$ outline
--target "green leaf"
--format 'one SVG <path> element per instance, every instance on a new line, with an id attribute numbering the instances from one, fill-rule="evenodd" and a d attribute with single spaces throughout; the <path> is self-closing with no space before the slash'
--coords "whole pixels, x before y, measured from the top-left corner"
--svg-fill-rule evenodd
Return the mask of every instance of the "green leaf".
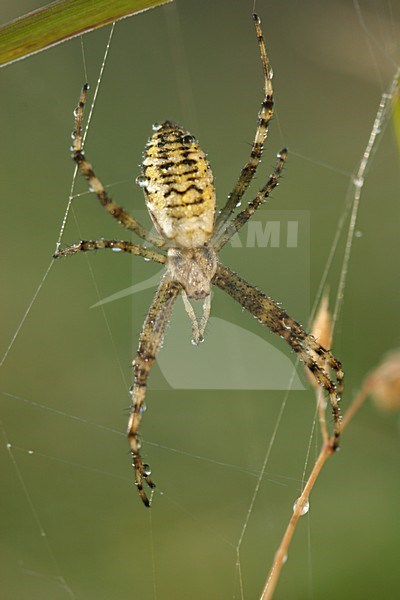
<path id="1" fill-rule="evenodd" d="M 0 66 L 19 60 L 53 45 L 136 13 L 173 0 L 58 0 L 46 6 L 14 20 L 0 28 Z"/>

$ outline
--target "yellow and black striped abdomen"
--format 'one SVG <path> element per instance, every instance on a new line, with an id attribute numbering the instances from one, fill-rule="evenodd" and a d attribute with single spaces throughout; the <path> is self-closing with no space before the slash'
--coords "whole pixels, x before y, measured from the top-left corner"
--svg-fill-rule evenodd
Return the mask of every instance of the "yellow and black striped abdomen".
<path id="1" fill-rule="evenodd" d="M 144 190 L 148 209 L 156 228 L 161 235 L 178 247 L 194 248 L 204 245 L 212 235 L 215 211 L 215 192 L 212 173 L 206 157 L 194 137 L 171 122 L 166 121 L 153 127 L 155 132 L 146 145 L 142 167 L 142 174 L 138 179 L 139 184 Z"/>

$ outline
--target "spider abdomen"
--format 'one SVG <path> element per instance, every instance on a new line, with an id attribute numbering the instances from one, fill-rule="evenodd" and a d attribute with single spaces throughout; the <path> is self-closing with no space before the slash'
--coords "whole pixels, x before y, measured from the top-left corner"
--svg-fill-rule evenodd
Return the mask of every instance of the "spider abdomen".
<path id="1" fill-rule="evenodd" d="M 146 145 L 140 183 L 144 189 L 148 209 L 157 231 L 168 240 L 172 241 L 178 247 L 195 248 L 203 245 L 210 239 L 213 229 L 215 210 L 215 191 L 212 172 L 206 157 L 194 137 L 173 123 L 166 121 L 159 125 L 154 126 L 155 132 Z"/>

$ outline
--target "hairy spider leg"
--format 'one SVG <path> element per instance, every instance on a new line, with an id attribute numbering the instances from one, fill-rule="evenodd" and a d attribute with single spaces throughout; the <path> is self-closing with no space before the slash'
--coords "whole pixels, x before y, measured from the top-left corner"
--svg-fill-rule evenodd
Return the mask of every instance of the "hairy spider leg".
<path id="1" fill-rule="evenodd" d="M 227 267 L 219 264 L 212 282 L 227 293 L 257 318 L 260 323 L 267 326 L 270 330 L 284 339 L 313 374 L 319 384 L 323 386 L 329 394 L 334 422 L 334 437 L 333 448 L 337 450 L 340 434 L 340 415 L 339 404 L 340 398 L 339 394 L 343 388 L 343 373 L 341 363 L 327 350 L 320 345 L 313 336 L 305 332 L 301 325 L 293 319 L 274 301 L 256 288 L 251 285 Z M 331 367 L 336 371 L 337 385 L 332 381 L 319 363 L 319 358 L 323 359 Z"/>
<path id="2" fill-rule="evenodd" d="M 244 210 L 237 214 L 235 218 L 227 224 L 225 229 L 222 233 L 220 238 L 213 245 L 215 251 L 218 252 L 241 227 L 246 224 L 249 219 L 253 216 L 256 211 L 266 200 L 272 190 L 279 184 L 279 180 L 282 174 L 283 168 L 287 155 L 287 149 L 283 148 L 277 157 L 278 159 L 273 172 L 265 185 L 258 193 L 256 197 L 250 202 Z"/>
<path id="3" fill-rule="evenodd" d="M 161 346 L 164 338 L 165 332 L 174 303 L 181 289 L 180 285 L 170 280 L 167 273 L 162 279 L 145 320 L 141 331 L 137 353 L 132 365 L 134 370 L 134 383 L 131 389 L 132 393 L 132 404 L 127 433 L 132 457 L 132 463 L 135 473 L 135 481 L 141 498 L 145 506 L 150 507 L 150 500 L 143 488 L 144 480 L 151 490 L 156 486 L 150 477 L 151 471 L 149 465 L 144 463 L 140 452 L 141 444 L 139 436 L 139 429 L 143 414 L 146 408 L 145 401 L 148 374 L 155 361 L 157 353 Z"/>
<path id="4" fill-rule="evenodd" d="M 72 158 L 76 163 L 79 170 L 85 177 L 91 190 L 95 192 L 101 204 L 109 214 L 115 218 L 121 226 L 132 231 L 145 240 L 157 247 L 161 247 L 165 246 L 165 240 L 150 233 L 131 215 L 123 208 L 115 203 L 108 195 L 101 181 L 95 174 L 92 166 L 87 160 L 84 154 L 83 149 L 82 127 L 83 111 L 85 105 L 88 87 L 88 83 L 83 86 L 78 104 L 74 112 L 75 120 L 73 133 Z"/>
<path id="5" fill-rule="evenodd" d="M 71 245 L 63 249 L 59 249 L 54 253 L 53 258 L 56 258 L 73 255 L 79 252 L 84 252 L 105 249 L 110 249 L 116 252 L 123 252 L 133 254 L 155 262 L 165 264 L 167 259 L 166 256 L 151 249 L 145 247 L 139 244 L 136 244 L 125 241 L 100 239 L 96 240 L 81 240 L 79 243 Z"/>
<path id="6" fill-rule="evenodd" d="M 213 239 L 215 239 L 234 211 L 239 204 L 250 183 L 254 176 L 261 159 L 264 143 L 267 136 L 268 128 L 269 123 L 273 115 L 273 105 L 274 107 L 272 80 L 272 71 L 269 62 L 261 28 L 261 20 L 255 13 L 253 16 L 260 52 L 264 76 L 264 96 L 258 116 L 258 120 L 255 135 L 250 154 L 250 158 L 243 168 L 237 181 L 233 189 L 229 195 L 226 204 L 221 210 L 216 219 L 215 228 Z"/>

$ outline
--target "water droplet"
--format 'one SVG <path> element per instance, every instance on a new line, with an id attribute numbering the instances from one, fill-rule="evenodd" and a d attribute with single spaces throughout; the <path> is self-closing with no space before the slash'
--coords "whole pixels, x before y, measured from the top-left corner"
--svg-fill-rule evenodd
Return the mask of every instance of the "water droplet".
<path id="1" fill-rule="evenodd" d="M 139 413 L 142 414 L 147 411 L 147 406 L 145 402 L 144 402 L 140 405 L 139 409 Z"/>
<path id="2" fill-rule="evenodd" d="M 288 555 L 287 554 L 285 555 L 284 556 L 282 560 L 283 565 L 284 564 L 286 563 L 288 559 Z"/>
<path id="3" fill-rule="evenodd" d="M 117 252 L 121 252 L 122 250 L 121 248 L 117 247 L 112 247 L 112 251 Z"/>
<path id="4" fill-rule="evenodd" d="M 363 232 L 359 230 L 356 230 L 355 233 L 355 237 L 360 238 L 363 236 Z"/>
<path id="5" fill-rule="evenodd" d="M 190 134 L 185 134 L 182 138 L 182 144 L 190 146 L 190 145 L 194 144 L 196 140 L 194 136 Z"/>
<path id="6" fill-rule="evenodd" d="M 240 202 L 239 200 L 236 204 L 236 208 L 240 207 L 242 204 L 241 200 Z"/>
<path id="7" fill-rule="evenodd" d="M 151 261 L 151 259 L 147 257 L 144 257 L 144 261 L 149 262 Z"/>
<path id="8" fill-rule="evenodd" d="M 274 75 L 274 73 L 272 67 L 270 67 L 269 72 L 269 79 L 272 80 Z"/>
<path id="9" fill-rule="evenodd" d="M 143 464 L 143 474 L 145 477 L 150 476 L 152 471 L 151 470 L 150 466 L 147 464 Z"/>
<path id="10" fill-rule="evenodd" d="M 152 129 L 154 131 L 159 131 L 161 129 L 162 125 L 160 123 L 156 122 L 154 124 L 153 122 Z"/>
<path id="11" fill-rule="evenodd" d="M 28 450 L 28 455 L 33 455 L 34 453 L 34 451 L 32 450 Z"/>
<path id="12" fill-rule="evenodd" d="M 362 187 L 364 183 L 364 179 L 361 177 L 357 178 L 354 178 L 353 182 L 355 186 L 355 187 L 360 188 Z"/>
<path id="13" fill-rule="evenodd" d="M 135 181 L 138 186 L 142 188 L 148 187 L 149 181 L 144 175 L 139 175 L 136 179 Z"/>
<path id="14" fill-rule="evenodd" d="M 11 449 L 12 447 L 13 446 L 9 443 L 7 443 L 6 446 L 7 449 Z"/>
<path id="15" fill-rule="evenodd" d="M 301 511 L 300 516 L 302 516 L 308 513 L 309 509 L 309 501 L 307 500 L 303 507 Z M 293 506 L 293 510 L 295 510 L 300 499 L 299 497 L 295 502 Z"/>

